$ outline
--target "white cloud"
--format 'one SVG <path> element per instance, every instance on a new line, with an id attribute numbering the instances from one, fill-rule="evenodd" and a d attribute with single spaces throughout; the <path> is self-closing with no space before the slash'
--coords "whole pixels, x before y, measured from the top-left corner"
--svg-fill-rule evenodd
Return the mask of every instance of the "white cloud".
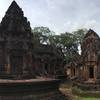
<path id="1" fill-rule="evenodd" d="M 95 27 L 97 23 L 96 20 L 88 20 L 84 25 L 83 27 L 90 28 L 94 28 Z"/>
<path id="2" fill-rule="evenodd" d="M 99 25 L 100 27 L 99 21 L 100 23 L 100 0 L 16 0 L 17 2 L 23 10 L 25 14 L 25 15 L 31 23 L 31 26 L 34 27 L 40 25 L 40 26 L 43 25 L 48 27 L 58 33 L 69 31 L 71 31 L 75 30 L 79 28 L 93 28 L 95 31 L 100 32 Z M 4 15 L 4 14 L 10 4 L 12 0 L 0 0 L 0 20 Z"/>

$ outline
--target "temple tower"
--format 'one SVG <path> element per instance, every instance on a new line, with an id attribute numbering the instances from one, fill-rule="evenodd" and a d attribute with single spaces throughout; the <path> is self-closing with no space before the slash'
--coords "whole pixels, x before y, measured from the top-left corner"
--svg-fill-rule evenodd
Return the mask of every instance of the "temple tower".
<path id="1" fill-rule="evenodd" d="M 53 78 L 63 73 L 63 54 L 60 49 L 56 48 L 58 47 L 53 47 L 50 45 L 37 44 L 34 38 L 34 34 L 31 31 L 30 23 L 29 22 L 26 17 L 25 18 L 22 10 L 17 4 L 15 1 L 13 1 L 2 20 L 0 26 L 0 78 L 10 78 L 20 79 L 27 78 L 36 78 L 37 76 L 44 77 L 53 77 Z"/>
<path id="2" fill-rule="evenodd" d="M 81 56 L 82 60 L 83 73 L 82 74 L 83 80 L 91 82 L 95 82 L 99 76 L 100 70 L 100 65 L 99 67 L 98 63 L 100 60 L 98 58 L 98 54 L 100 50 L 100 39 L 98 35 L 94 31 L 90 29 L 85 36 L 81 47 L 82 47 L 82 52 Z"/>
<path id="3" fill-rule="evenodd" d="M 25 18 L 22 9 L 19 7 L 15 1 L 13 1 L 2 20 L 0 26 L 0 72 L 1 70 L 0 74 L 6 74 L 12 76 L 21 76 L 29 74 L 31 74 L 30 68 L 32 67 L 32 57 L 33 41 L 33 35 L 31 31 L 30 24 L 27 20 L 26 16 Z"/>

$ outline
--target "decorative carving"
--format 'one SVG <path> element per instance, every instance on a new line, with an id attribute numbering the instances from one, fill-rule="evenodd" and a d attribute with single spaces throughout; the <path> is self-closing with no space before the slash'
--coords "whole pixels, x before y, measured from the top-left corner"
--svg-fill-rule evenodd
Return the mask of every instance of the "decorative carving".
<path id="1" fill-rule="evenodd" d="M 21 79 L 24 78 L 32 78 L 37 76 L 46 77 L 56 77 L 56 72 L 62 70 L 60 69 L 63 68 L 62 62 L 63 64 L 63 56 L 61 50 L 51 46 L 52 45 L 43 45 L 41 44 L 34 46 L 35 41 L 33 39 L 33 33 L 31 32 L 30 23 L 28 22 L 26 16 L 25 18 L 22 10 L 17 4 L 14 0 L 8 9 L 5 16 L 3 18 L 0 27 L 0 60 L 0 65 L 4 64 L 4 65 L 0 67 L 1 69 L 6 68 L 4 75 L 8 74 L 7 75 L 6 77 Z M 2 56 L 2 54 L 5 54 L 4 59 Z M 5 42 L 5 46 L 3 47 L 2 43 L 4 44 Z M 6 60 L 5 64 L 2 60 Z M 3 37 L 3 39 L 1 42 L 1 38 Z M 1 79 L 3 77 L 1 76 L 0 76 Z M 53 59 L 54 61 L 51 60 Z"/>
<path id="2" fill-rule="evenodd" d="M 28 22 L 26 16 L 25 18 L 22 10 L 17 4 L 14 0 L 8 9 L 6 13 L 6 14 L 2 20 L 1 25 L 1 27 L 2 33 L 7 35 L 8 36 L 17 36 L 22 35 L 23 37 L 30 38 L 32 34 L 31 32 L 30 23 Z"/>

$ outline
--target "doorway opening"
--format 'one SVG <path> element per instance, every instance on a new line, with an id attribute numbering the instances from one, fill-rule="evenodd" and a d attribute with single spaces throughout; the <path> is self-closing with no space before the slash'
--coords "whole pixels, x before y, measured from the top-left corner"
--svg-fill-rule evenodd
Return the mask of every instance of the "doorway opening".
<path id="1" fill-rule="evenodd" d="M 23 63 L 23 57 L 21 56 L 17 56 L 11 55 L 10 58 L 11 70 L 12 73 L 15 74 L 21 74 L 22 73 Z"/>
<path id="2" fill-rule="evenodd" d="M 89 66 L 89 78 L 94 78 L 94 67 L 93 66 Z"/>

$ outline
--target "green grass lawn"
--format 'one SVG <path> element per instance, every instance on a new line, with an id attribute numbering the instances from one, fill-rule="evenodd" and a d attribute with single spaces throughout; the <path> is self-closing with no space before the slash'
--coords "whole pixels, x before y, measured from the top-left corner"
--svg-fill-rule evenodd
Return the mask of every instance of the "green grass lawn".
<path id="1" fill-rule="evenodd" d="M 76 100 L 100 100 L 100 98 L 96 98 L 90 97 L 78 97 L 77 95 Z"/>

